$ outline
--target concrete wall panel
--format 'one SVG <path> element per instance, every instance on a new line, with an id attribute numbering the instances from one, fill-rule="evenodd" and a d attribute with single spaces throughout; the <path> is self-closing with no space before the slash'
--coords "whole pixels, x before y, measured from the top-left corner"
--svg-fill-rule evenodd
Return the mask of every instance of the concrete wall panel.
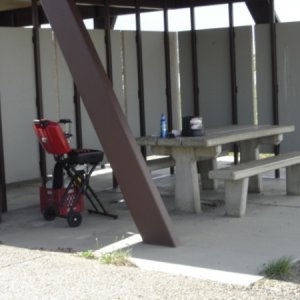
<path id="1" fill-rule="evenodd" d="M 295 132 L 284 136 L 284 140 L 281 146 L 281 151 L 284 152 L 296 150 L 300 149 L 300 103 L 300 61 L 299 61 L 300 45 L 299 40 L 300 24 L 299 22 L 296 23 L 285 23 L 276 25 L 277 35 L 278 75 L 279 93 L 278 95 L 279 99 L 279 118 L 280 124 L 285 125 L 291 124 L 295 125 Z"/>
<path id="2" fill-rule="evenodd" d="M 95 130 L 92 125 L 90 119 L 84 106 L 83 102 L 80 103 L 82 103 L 81 107 L 82 119 L 82 125 L 83 143 L 83 147 L 90 148 L 98 149 L 102 149 L 101 143 L 100 143 L 96 134 Z M 104 38 L 105 34 L 103 30 L 90 30 L 89 32 L 98 54 L 101 61 L 105 69 L 106 69 L 106 52 Z"/>
<path id="3" fill-rule="evenodd" d="M 230 81 L 229 38 L 228 29 L 214 29 L 212 30 L 202 30 L 197 32 L 198 69 L 199 75 L 200 105 L 200 113 L 203 118 L 205 128 L 231 124 L 231 98 Z"/>
<path id="4" fill-rule="evenodd" d="M 123 83 L 123 59 L 122 54 L 123 56 L 122 49 L 122 35 L 120 31 L 111 31 L 112 56 L 113 79 L 113 88 L 124 113 L 126 113 L 125 108 L 124 92 Z"/>
<path id="5" fill-rule="evenodd" d="M 228 29 L 213 29 L 209 30 L 201 30 L 197 31 L 198 77 L 200 114 L 204 119 L 204 123 L 206 127 L 210 127 L 231 124 L 231 110 L 230 65 L 229 34 Z M 252 54 L 252 32 L 251 27 L 240 27 L 236 29 L 236 38 L 235 42 L 236 50 L 236 64 L 238 95 L 238 119 L 240 124 L 252 124 L 254 121 L 253 98 Z M 182 101 L 182 115 L 193 115 L 193 88 L 191 48 L 191 32 L 178 32 L 180 67 L 180 86 Z"/>
<path id="6" fill-rule="evenodd" d="M 60 75 L 59 76 L 58 58 L 59 54 L 56 41 L 54 36 L 52 30 L 48 29 L 40 29 L 40 43 L 41 67 L 42 89 L 43 104 L 44 114 L 44 118 L 55 121 L 59 121 L 61 108 L 60 107 L 60 87 L 61 85 L 59 81 Z M 52 155 L 46 154 L 47 170 L 48 175 L 53 173 L 53 167 L 55 162 Z"/>
<path id="7" fill-rule="evenodd" d="M 152 32 L 142 32 L 143 48 L 144 79 L 145 97 L 145 103 L 146 125 L 146 132 L 148 135 L 159 134 L 160 130 L 160 119 L 161 113 L 167 114 L 166 95 L 165 69 L 164 38 L 163 33 L 159 32 L 154 33 Z"/>
<path id="8" fill-rule="evenodd" d="M 34 73 L 34 69 L 32 35 L 32 31 L 27 29 L 13 28 L 0 28 L 0 36 L 1 40 L 0 49 L 0 97 L 2 109 L 3 135 L 6 177 L 7 183 L 23 180 L 27 180 L 39 177 L 38 158 L 38 145 L 37 140 L 32 129 L 32 122 L 36 117 Z"/>
<path id="9" fill-rule="evenodd" d="M 235 30 L 236 36 L 235 40 L 236 50 L 236 71 L 238 94 L 237 92 L 238 112 L 238 124 L 254 124 L 255 117 L 254 114 L 253 82 L 253 71 L 252 62 L 253 58 L 252 43 L 252 28 L 249 26 L 245 27 L 237 27 Z"/>
<path id="10" fill-rule="evenodd" d="M 284 23 L 276 25 L 277 52 L 278 86 L 279 116 L 279 124 L 286 125 L 294 124 L 296 129 L 295 132 L 284 136 L 284 140 L 281 144 L 281 152 L 296 150 L 300 148 L 300 141 L 298 137 L 300 128 L 300 123 L 299 119 L 300 111 L 299 101 L 300 95 L 300 86 L 299 82 L 300 70 L 299 56 L 300 46 L 298 37 L 300 28 L 300 23 Z M 255 28 L 256 39 L 257 73 L 258 116 L 260 124 L 273 122 L 272 83 L 271 55 L 270 40 L 270 29 L 269 25 L 260 25 Z"/>
<path id="11" fill-rule="evenodd" d="M 135 32 L 128 31 L 123 33 L 123 45 L 124 69 L 124 84 L 125 82 L 124 99 L 125 109 L 129 125 L 133 133 L 136 137 L 140 136 L 140 127 L 139 108 L 138 87 L 137 60 L 137 56 L 135 36 L 136 36 Z"/>
<path id="12" fill-rule="evenodd" d="M 255 34 L 256 56 L 256 76 L 257 80 L 256 84 L 257 92 L 258 123 L 261 124 L 272 124 L 273 120 L 272 113 L 272 93 L 271 60 L 270 35 L 270 25 L 256 25 L 255 28 Z"/>
<path id="13" fill-rule="evenodd" d="M 191 54 L 192 56 L 191 41 L 191 32 L 179 32 L 178 35 L 179 60 L 180 78 L 180 90 L 181 98 L 182 116 L 194 115 L 193 102 L 193 88 L 192 65 L 192 59 Z"/>

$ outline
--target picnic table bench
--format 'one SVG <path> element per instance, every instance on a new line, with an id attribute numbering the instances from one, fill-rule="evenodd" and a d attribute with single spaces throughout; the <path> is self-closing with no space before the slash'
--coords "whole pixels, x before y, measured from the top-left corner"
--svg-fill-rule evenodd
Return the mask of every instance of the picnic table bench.
<path id="1" fill-rule="evenodd" d="M 286 187 L 287 195 L 300 195 L 300 152 L 290 152 L 263 159 L 251 161 L 219 169 L 211 170 L 209 173 L 209 178 L 214 179 L 225 180 L 225 204 L 226 214 L 230 216 L 239 217 L 243 216 L 246 211 L 249 177 L 270 171 L 282 168 L 286 168 Z"/>

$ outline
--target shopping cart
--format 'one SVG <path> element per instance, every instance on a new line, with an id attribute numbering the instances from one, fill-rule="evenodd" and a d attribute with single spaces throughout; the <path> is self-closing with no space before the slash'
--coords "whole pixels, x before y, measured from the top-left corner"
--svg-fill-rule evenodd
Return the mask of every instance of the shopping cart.
<path id="1" fill-rule="evenodd" d="M 84 209 L 84 194 L 94 209 L 87 210 L 91 213 L 94 213 L 111 217 L 116 219 L 118 216 L 107 211 L 94 191 L 89 184 L 90 178 L 97 165 L 103 160 L 103 152 L 98 150 L 84 149 L 72 149 L 69 144 L 70 134 L 63 131 L 59 123 L 44 119 L 33 121 L 33 128 L 44 150 L 48 153 L 53 155 L 56 163 L 55 164 L 52 179 L 52 186 L 40 186 L 40 208 L 43 215 L 46 220 L 50 221 L 54 220 L 57 216 L 66 218 L 70 227 L 76 227 L 80 225 L 82 221 L 82 217 L 81 213 Z M 67 124 L 68 120 L 63 119 L 60 123 Z M 67 184 L 65 178 L 69 181 Z"/>

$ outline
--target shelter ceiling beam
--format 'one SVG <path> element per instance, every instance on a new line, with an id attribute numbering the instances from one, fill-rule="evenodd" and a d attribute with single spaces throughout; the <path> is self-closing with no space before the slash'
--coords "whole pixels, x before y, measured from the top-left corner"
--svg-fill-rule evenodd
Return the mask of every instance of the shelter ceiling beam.
<path id="1" fill-rule="evenodd" d="M 228 0 L 194 0 L 190 1 L 170 0 L 165 1 L 157 0 L 140 0 L 139 3 L 141 9 L 163 9 L 166 5 L 170 9 L 180 8 L 184 8 L 189 7 L 191 1 L 194 6 L 203 6 L 220 4 L 224 4 L 228 3 Z M 136 4 L 136 0 L 109 0 L 109 5 L 113 7 L 129 7 L 134 8 Z M 76 4 L 87 5 L 97 5 L 104 6 L 106 0 L 76 0 Z M 235 0 L 232 2 L 244 2 L 244 0 Z"/>
<path id="2" fill-rule="evenodd" d="M 249 11 L 251 14 L 256 24 L 265 24 L 269 23 L 270 15 L 269 13 L 272 8 L 272 6 L 269 0 L 253 0 L 249 1 L 245 1 Z M 279 22 L 280 21 L 278 15 L 275 14 L 275 22 Z"/>
<path id="3" fill-rule="evenodd" d="M 28 26 L 32 25 L 32 12 L 31 8 L 24 8 L 20 9 L 5 11 L 0 11 L 0 27 L 2 26 L 17 27 Z M 78 8 L 83 19 L 94 18 L 96 17 L 95 12 L 95 6 L 78 5 Z M 136 13 L 132 8 L 124 8 L 110 7 L 110 14 L 112 18 L 112 23 L 114 22 L 115 16 L 120 15 Z M 40 24 L 44 24 L 48 23 L 47 17 L 45 15 L 41 7 L 39 7 L 39 16 Z M 104 7 L 98 6 L 98 13 L 97 17 L 101 17 L 104 18 L 105 14 Z M 141 12 L 150 11 L 148 10 L 142 9 Z M 104 21 L 103 23 L 103 29 L 104 27 Z"/>

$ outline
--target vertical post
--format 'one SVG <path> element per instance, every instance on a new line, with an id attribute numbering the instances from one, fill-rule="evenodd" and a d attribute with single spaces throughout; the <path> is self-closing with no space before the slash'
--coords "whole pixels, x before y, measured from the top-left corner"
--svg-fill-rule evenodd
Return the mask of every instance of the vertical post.
<path id="1" fill-rule="evenodd" d="M 1 102 L 1 98 L 0 100 L 0 222 L 1 224 L 2 216 L 2 212 L 7 212 L 7 202 L 6 185 L 5 170 L 4 151 L 3 139 L 2 124 Z"/>
<path id="2" fill-rule="evenodd" d="M 169 34 L 168 13 L 167 1 L 165 0 L 164 11 L 163 9 L 164 21 L 164 40 L 165 60 L 165 64 L 166 86 L 166 91 L 167 109 L 167 113 L 168 131 L 170 131 L 173 127 L 173 111 L 172 107 L 171 80 L 171 76 L 170 55 L 170 47 Z M 170 167 L 170 173 L 174 175 L 174 167 Z"/>
<path id="3" fill-rule="evenodd" d="M 140 11 L 139 0 L 137 0 L 136 3 L 136 42 L 137 58 L 137 62 L 138 84 L 138 90 L 139 106 L 140 128 L 140 135 L 145 137 L 146 133 L 146 128 L 145 111 L 145 107 L 144 84 L 143 60 L 142 43 L 141 28 Z M 141 149 L 142 154 L 145 159 L 147 154 L 146 151 L 146 147 L 142 146 Z"/>
<path id="4" fill-rule="evenodd" d="M 191 26 L 191 47 L 192 53 L 191 51 L 192 57 L 192 64 L 193 84 L 193 92 L 194 112 L 195 116 L 200 116 L 199 96 L 199 92 L 198 71 L 198 67 L 197 46 L 196 26 L 195 21 L 195 11 L 194 4 L 192 3 L 190 8 Z"/>
<path id="5" fill-rule="evenodd" d="M 170 59 L 170 51 L 169 36 L 168 15 L 168 11 L 166 3 L 166 0 L 165 0 L 164 11 L 163 9 L 164 17 L 164 40 L 165 60 L 165 65 L 166 85 L 166 90 L 167 108 L 168 126 L 168 130 L 172 129 L 173 127 L 173 120 L 172 105 L 171 84 L 171 80 Z"/>
<path id="6" fill-rule="evenodd" d="M 279 117 L 278 96 L 278 88 L 277 67 L 277 56 L 276 35 L 275 15 L 274 6 L 274 0 L 271 0 L 270 24 L 271 30 L 270 29 L 271 34 L 271 51 L 272 73 L 272 85 L 273 107 L 273 123 L 276 125 L 280 124 L 279 123 Z"/>
<path id="7" fill-rule="evenodd" d="M 233 4 L 232 0 L 230 0 L 229 5 L 228 3 L 229 13 L 229 36 L 230 56 L 230 60 L 231 82 L 231 95 L 232 99 L 231 103 L 232 107 L 232 124 L 236 125 L 237 123 L 238 125 L 238 114 L 237 93 L 236 68 L 236 61 L 235 36 L 234 23 L 233 8 Z M 233 144 L 234 156 L 234 163 L 237 164 L 238 162 L 238 148 L 237 144 Z"/>
<path id="8" fill-rule="evenodd" d="M 110 12 L 109 1 L 105 0 L 104 7 L 104 15 L 105 33 L 105 37 L 106 55 L 107 75 L 113 86 L 113 76 L 112 57 L 111 38 L 111 29 Z M 113 187 L 116 188 L 118 187 L 118 183 L 116 179 L 114 172 L 113 175 Z"/>
<path id="9" fill-rule="evenodd" d="M 81 108 L 80 97 L 78 90 L 75 83 L 74 84 L 74 101 L 75 115 L 75 119 L 76 137 L 76 142 L 77 148 L 81 148 L 83 147 L 82 130 Z"/>
<path id="10" fill-rule="evenodd" d="M 279 125 L 279 111 L 278 88 L 278 78 L 277 61 L 277 57 L 276 34 L 276 22 L 274 4 L 274 0 L 270 0 L 270 33 L 271 53 L 271 57 L 272 79 L 272 88 L 273 110 L 273 124 L 275 125 Z M 275 145 L 274 148 L 274 154 L 277 155 L 280 153 L 280 145 Z M 280 171 L 276 169 L 275 173 L 275 177 L 278 178 L 280 177 Z"/>
<path id="11" fill-rule="evenodd" d="M 38 119 L 42 119 L 44 114 L 43 111 L 42 87 L 41 71 L 40 48 L 39 30 L 40 26 L 38 9 L 37 0 L 32 0 L 32 12 L 33 34 L 34 60 L 35 80 L 36 97 L 37 115 Z M 46 156 L 44 151 L 39 144 L 39 156 L 40 162 L 39 160 L 40 172 L 41 176 L 43 185 L 45 185 L 47 180 Z"/>
<path id="12" fill-rule="evenodd" d="M 105 36 L 106 54 L 107 74 L 112 83 L 113 83 L 113 76 L 112 61 L 112 57 L 111 38 L 111 29 L 110 14 L 110 10 L 108 2 L 108 0 L 105 0 L 105 6 L 104 4 L 105 14 L 104 18 L 105 28 Z"/>

